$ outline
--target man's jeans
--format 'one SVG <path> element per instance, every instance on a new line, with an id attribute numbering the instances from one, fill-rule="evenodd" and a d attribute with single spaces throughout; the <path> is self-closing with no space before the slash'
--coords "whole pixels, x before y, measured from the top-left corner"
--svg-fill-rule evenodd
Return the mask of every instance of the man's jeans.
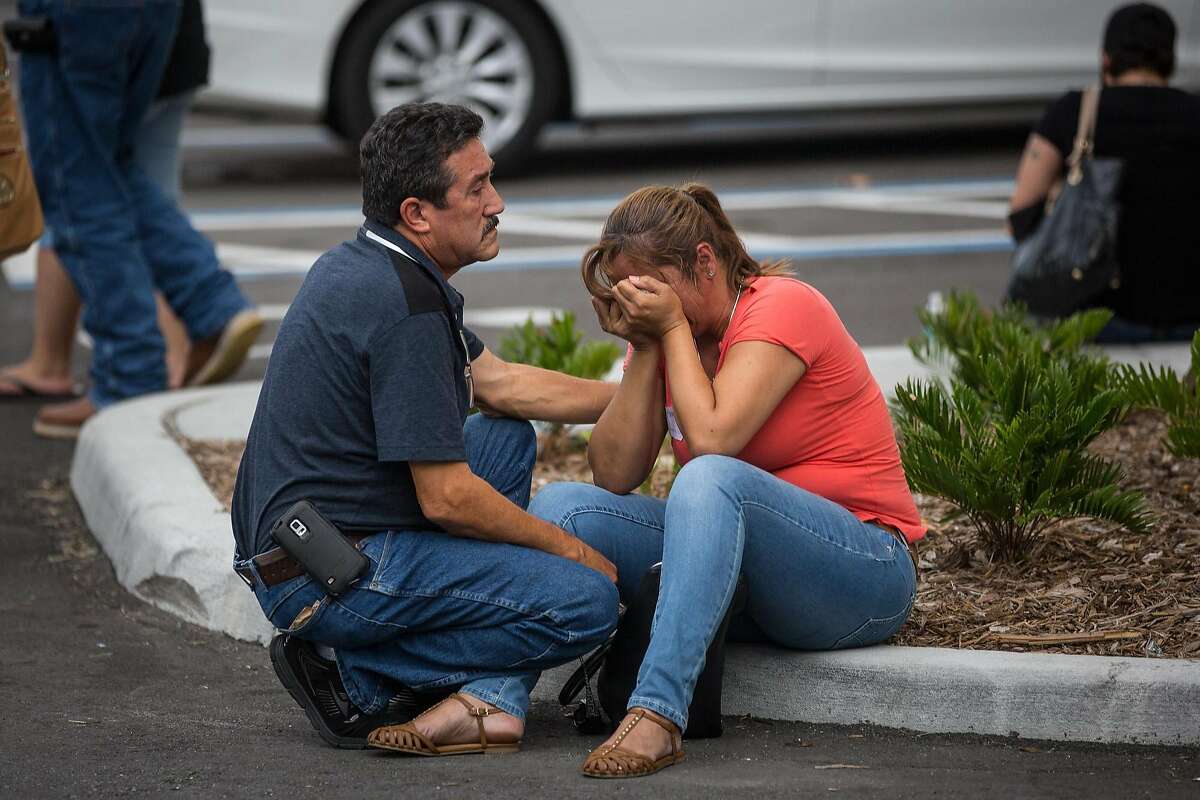
<path id="1" fill-rule="evenodd" d="M 247 303 L 228 272 L 221 270 L 213 247 L 151 180 L 133 158 L 135 138 L 157 91 L 173 40 L 180 10 L 178 1 L 114 2 L 110 0 L 20 0 L 21 15 L 50 17 L 58 39 L 57 52 L 21 54 L 21 93 L 33 169 L 47 224 L 54 232 L 54 248 L 75 283 L 85 306 L 83 324 L 94 342 L 91 399 L 98 406 L 166 387 L 164 344 L 158 329 L 153 289 L 160 289 L 195 341 L 216 335 Z"/>
<path id="2" fill-rule="evenodd" d="M 563 664 L 592 650 L 608 637 L 617 621 L 617 593 L 611 582 L 600 573 L 569 560 L 524 547 L 462 538 L 430 531 L 387 531 L 367 538 L 362 549 L 372 563 L 360 581 L 339 598 L 330 598 L 307 575 L 254 591 L 271 624 L 310 641 L 334 647 L 339 670 L 353 702 L 367 714 L 380 711 L 395 692 L 395 681 L 419 690 L 455 687 L 522 719 L 540 671 Z M 537 442 L 528 422 L 472 416 L 464 428 L 470 469 L 523 509 L 528 503 Z M 293 628 L 293 619 L 316 602 L 316 612 Z"/>
<path id="3" fill-rule="evenodd" d="M 628 707 L 648 707 L 686 729 L 688 706 L 710 642 L 729 605 L 740 573 L 748 583 L 747 611 L 732 622 L 729 637 L 735 640 L 768 641 L 794 649 L 819 650 L 863 646 L 881 642 L 897 632 L 908 616 L 915 596 L 915 568 L 906 549 L 886 530 L 862 522 L 843 507 L 779 479 L 736 458 L 710 455 L 692 459 L 679 473 L 666 501 L 640 495 L 619 496 L 587 484 L 554 484 L 543 489 L 530 505 L 530 512 L 577 535 L 616 564 L 621 595 L 629 598 L 649 566 L 662 561 L 661 587 L 648 648 Z"/>

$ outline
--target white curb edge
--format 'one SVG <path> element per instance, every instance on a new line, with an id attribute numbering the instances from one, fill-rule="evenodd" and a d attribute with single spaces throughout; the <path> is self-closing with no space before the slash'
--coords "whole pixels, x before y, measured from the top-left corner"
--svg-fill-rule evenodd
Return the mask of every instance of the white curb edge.
<path id="1" fill-rule="evenodd" d="M 193 403 L 211 403 L 229 395 L 229 388 L 158 394 L 109 407 L 85 424 L 73 457 L 70 480 L 87 524 L 113 564 L 118 581 L 135 596 L 186 621 L 245 640 L 268 642 L 272 632 L 251 591 L 232 570 L 233 548 L 230 515 L 222 509 L 192 461 L 167 432 L 162 421 L 167 414 Z"/>
<path id="2" fill-rule="evenodd" d="M 830 652 L 794 652 L 763 645 L 729 645 L 724 673 L 723 713 L 812 723 L 869 724 L 933 733 L 966 733 L 1011 736 L 1036 739 L 1169 745 L 1200 745 L 1200 660 L 1065 655 L 897 646 L 882 646 Z M 574 664 L 545 673 L 533 697 L 553 701 Z"/>

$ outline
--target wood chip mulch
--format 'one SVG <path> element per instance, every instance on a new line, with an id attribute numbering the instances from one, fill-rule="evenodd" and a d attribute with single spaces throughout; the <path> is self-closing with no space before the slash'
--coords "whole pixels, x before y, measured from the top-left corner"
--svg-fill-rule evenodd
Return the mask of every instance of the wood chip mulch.
<path id="1" fill-rule="evenodd" d="M 192 459 L 202 476 L 226 511 L 230 510 L 237 470 L 245 447 L 245 440 L 202 440 L 176 436 L 178 442 Z"/>
<path id="2" fill-rule="evenodd" d="M 894 643 L 919 646 L 1131 656 L 1200 658 L 1200 459 L 1176 459 L 1162 446 L 1166 425 L 1161 413 L 1137 412 L 1092 445 L 1097 454 L 1119 461 L 1127 473 L 1123 485 L 1143 492 L 1159 521 L 1150 535 L 1140 535 L 1090 520 L 1067 520 L 1049 530 L 1031 558 L 1019 565 L 989 564 L 965 518 L 952 518 L 952 507 L 939 499 L 917 496 L 918 505 L 931 530 L 919 547 L 921 574 L 917 600 L 911 618 Z M 216 495 L 228 509 L 243 442 L 179 439 Z M 546 442 L 534 472 L 534 493 L 550 482 L 569 480 L 591 482 L 583 446 L 560 440 Z M 673 477 L 671 459 L 663 457 L 644 490 L 663 498 Z"/>

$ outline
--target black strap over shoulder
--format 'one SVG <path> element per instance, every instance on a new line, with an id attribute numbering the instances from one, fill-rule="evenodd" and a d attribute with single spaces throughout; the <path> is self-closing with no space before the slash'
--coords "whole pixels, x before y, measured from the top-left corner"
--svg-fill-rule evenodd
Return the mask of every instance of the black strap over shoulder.
<path id="1" fill-rule="evenodd" d="M 443 290 L 432 276 L 428 275 L 423 267 L 396 251 L 387 249 L 392 266 L 400 281 L 404 291 L 410 315 L 440 310 L 445 313 L 453 331 L 459 331 L 458 321 L 452 305 Z"/>

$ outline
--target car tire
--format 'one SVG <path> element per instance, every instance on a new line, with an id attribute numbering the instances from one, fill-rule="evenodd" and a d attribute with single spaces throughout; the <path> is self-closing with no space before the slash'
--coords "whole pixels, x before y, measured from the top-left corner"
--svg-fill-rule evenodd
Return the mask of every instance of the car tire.
<path id="1" fill-rule="evenodd" d="M 382 0 L 358 16 L 341 41 L 331 77 L 330 123 L 340 134 L 357 143 L 378 115 L 401 103 L 431 101 L 458 102 L 473 108 L 485 118 L 484 140 L 499 170 L 511 172 L 521 165 L 533 150 L 538 132 L 557 110 L 565 84 L 559 46 L 545 22 L 523 3 L 510 0 Z"/>

